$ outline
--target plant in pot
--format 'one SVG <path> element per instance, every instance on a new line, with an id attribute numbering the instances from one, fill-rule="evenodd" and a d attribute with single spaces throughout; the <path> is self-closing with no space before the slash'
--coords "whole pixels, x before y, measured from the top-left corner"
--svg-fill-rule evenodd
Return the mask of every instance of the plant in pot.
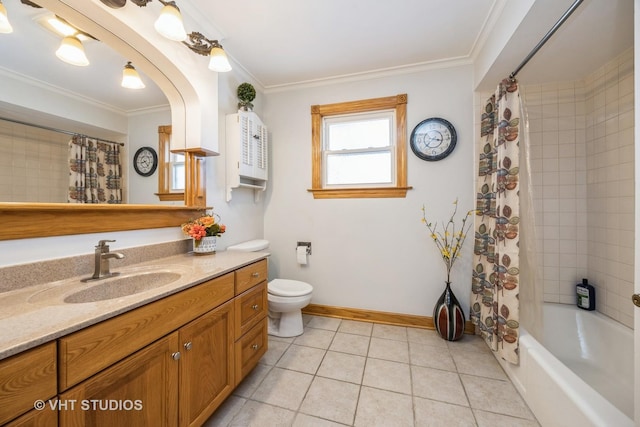
<path id="1" fill-rule="evenodd" d="M 239 85 L 237 89 L 237 94 L 239 101 L 238 108 L 246 111 L 250 111 L 253 107 L 252 101 L 256 98 L 256 92 L 253 86 L 249 83 L 246 82 Z"/>

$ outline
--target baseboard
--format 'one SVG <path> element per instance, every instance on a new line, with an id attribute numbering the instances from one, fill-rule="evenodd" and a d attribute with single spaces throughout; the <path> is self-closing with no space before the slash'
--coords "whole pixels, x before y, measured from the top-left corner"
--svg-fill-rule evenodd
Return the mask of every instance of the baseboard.
<path id="1" fill-rule="evenodd" d="M 413 327 L 434 330 L 435 328 L 432 317 L 368 310 L 353 308 L 336 307 L 316 304 L 310 304 L 301 310 L 304 314 L 347 319 L 352 320 L 367 321 L 392 325 Z M 469 321 L 465 321 L 465 334 L 475 334 L 475 326 Z"/>

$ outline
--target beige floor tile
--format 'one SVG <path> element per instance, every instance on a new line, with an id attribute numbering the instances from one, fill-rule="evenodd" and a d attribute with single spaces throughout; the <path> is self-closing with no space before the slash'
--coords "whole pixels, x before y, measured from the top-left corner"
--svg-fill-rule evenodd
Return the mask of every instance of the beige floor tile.
<path id="1" fill-rule="evenodd" d="M 466 395 L 459 377 L 458 373 L 417 366 L 411 366 L 413 393 L 416 396 L 439 401 L 465 406 L 469 406 Z"/>
<path id="2" fill-rule="evenodd" d="M 364 356 L 368 355 L 370 341 L 370 337 L 368 336 L 355 335 L 337 332 L 329 349 L 330 350 Z"/>
<path id="3" fill-rule="evenodd" d="M 372 337 L 396 340 L 401 341 L 407 341 L 407 328 L 405 327 L 390 325 L 378 324 L 374 324 L 372 331 Z"/>
<path id="4" fill-rule="evenodd" d="M 295 412 L 258 402 L 251 401 L 247 401 L 238 414 L 233 419 L 229 426 L 232 427 L 249 427 L 280 426 L 288 426 L 292 424 L 295 414 Z"/>
<path id="5" fill-rule="evenodd" d="M 458 372 L 462 374 L 467 374 L 503 380 L 509 380 L 499 363 L 492 354 L 475 352 L 463 351 L 456 352 L 452 350 L 452 356 Z"/>
<path id="6" fill-rule="evenodd" d="M 409 356 L 408 343 L 405 341 L 399 341 L 372 337 L 370 343 L 368 357 L 407 363 L 409 363 Z"/>
<path id="7" fill-rule="evenodd" d="M 235 396 L 231 396 L 224 401 L 224 402 L 215 412 L 203 425 L 203 427 L 225 427 L 229 425 L 234 417 L 238 414 L 242 407 L 247 401 L 246 399 Z"/>
<path id="8" fill-rule="evenodd" d="M 345 424 L 352 424 L 353 422 L 359 394 L 360 386 L 355 384 L 319 377 L 315 377 L 300 408 L 300 412 L 325 419 Z"/>
<path id="9" fill-rule="evenodd" d="M 452 353 L 462 351 L 468 351 L 472 352 L 481 353 L 491 354 L 491 350 L 486 343 L 483 338 L 478 335 L 474 335 L 464 334 L 460 340 L 456 341 L 448 341 L 442 340 L 447 344 L 449 348 Z"/>
<path id="10" fill-rule="evenodd" d="M 290 345 L 289 343 L 278 341 L 268 340 L 268 349 L 264 356 L 260 359 L 260 363 L 271 366 L 275 365 L 280 358 L 285 352 Z"/>
<path id="11" fill-rule="evenodd" d="M 327 420 L 300 413 L 298 413 L 293 423 L 292 427 L 344 427 L 345 424 L 341 424 L 337 423 Z"/>
<path id="12" fill-rule="evenodd" d="M 342 320 L 337 332 L 360 335 L 371 336 L 373 325 L 373 323 L 369 322 L 358 321 L 348 320 Z"/>
<path id="13" fill-rule="evenodd" d="M 377 426 L 384 427 L 390 426 L 399 427 L 405 426 L 410 427 L 414 426 L 414 419 L 412 407 L 412 400 L 411 396 L 367 387 L 362 387 L 358 403 L 358 407 L 354 426 L 371 427 Z"/>
<path id="14" fill-rule="evenodd" d="M 512 384 L 508 381 L 504 381 L 493 379 L 461 374 L 460 377 L 463 383 L 469 399 L 472 408 L 522 418 L 534 420 L 533 415 Z"/>
<path id="15" fill-rule="evenodd" d="M 337 318 L 333 318 L 317 316 L 313 316 L 307 324 L 306 326 L 309 327 L 319 329 L 324 329 L 333 331 L 337 331 L 341 323 L 341 319 Z"/>
<path id="16" fill-rule="evenodd" d="M 290 344 L 293 342 L 296 337 L 279 337 L 271 335 L 269 335 L 268 338 L 269 342 L 277 341 L 278 342 L 284 342 Z"/>
<path id="17" fill-rule="evenodd" d="M 540 427 L 540 424 L 534 420 L 530 420 L 492 413 L 474 409 L 473 411 L 475 415 L 478 427 Z"/>
<path id="18" fill-rule="evenodd" d="M 322 349 L 292 344 L 278 361 L 276 366 L 281 368 L 294 370 L 311 374 L 315 374 L 327 350 Z"/>
<path id="19" fill-rule="evenodd" d="M 472 411 L 469 407 L 461 406 L 418 397 L 414 397 L 414 406 L 416 422 L 416 426 L 425 427 L 475 427 L 476 425 Z"/>
<path id="20" fill-rule="evenodd" d="M 414 342 L 409 342 L 409 348 L 410 364 L 415 365 L 439 369 L 455 372 L 456 370 L 456 366 L 447 346 L 443 347 L 435 346 Z"/>
<path id="21" fill-rule="evenodd" d="M 366 357 L 332 351 L 328 351 L 325 356 L 317 372 L 318 376 L 344 381 L 361 384 L 363 375 Z"/>
<path id="22" fill-rule="evenodd" d="M 293 410 L 298 409 L 313 379 L 312 375 L 274 367 L 267 375 L 252 396 L 251 399 Z"/>
<path id="23" fill-rule="evenodd" d="M 409 365 L 404 363 L 368 358 L 366 362 L 365 371 L 362 384 L 371 387 L 408 394 L 411 394 L 411 377 Z"/>
<path id="24" fill-rule="evenodd" d="M 255 391 L 259 385 L 269 372 L 272 368 L 272 366 L 266 365 L 259 363 L 242 381 L 238 386 L 233 392 L 233 394 L 238 396 L 245 397 L 250 397 Z"/>
<path id="25" fill-rule="evenodd" d="M 407 328 L 407 335 L 410 342 L 425 344 L 438 347 L 447 347 L 447 341 L 443 339 L 439 336 L 435 330 L 422 329 L 418 328 Z"/>
<path id="26" fill-rule="evenodd" d="M 305 327 L 303 334 L 299 336 L 294 340 L 294 344 L 325 349 L 328 349 L 335 335 L 334 331 Z"/>

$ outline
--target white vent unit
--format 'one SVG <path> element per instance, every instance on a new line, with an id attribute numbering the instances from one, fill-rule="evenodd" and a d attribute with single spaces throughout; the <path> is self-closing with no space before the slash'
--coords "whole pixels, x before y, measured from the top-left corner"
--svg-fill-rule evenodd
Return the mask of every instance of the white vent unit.
<path id="1" fill-rule="evenodd" d="M 226 122 L 227 193 L 226 200 L 230 201 L 232 197 L 232 189 L 237 188 L 250 188 L 254 190 L 255 201 L 259 200 L 260 192 L 265 190 L 268 177 L 268 135 L 267 128 L 253 111 L 239 111 L 238 113 L 226 115 Z"/>

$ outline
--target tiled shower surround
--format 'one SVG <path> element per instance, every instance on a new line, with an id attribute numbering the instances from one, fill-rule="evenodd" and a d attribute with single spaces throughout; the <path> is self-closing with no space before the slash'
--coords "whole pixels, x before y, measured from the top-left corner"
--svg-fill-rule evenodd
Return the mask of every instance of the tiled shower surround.
<path id="1" fill-rule="evenodd" d="M 538 263 L 544 274 L 544 301 L 576 304 L 575 284 L 585 278 L 596 287 L 597 310 L 633 328 L 633 305 L 629 302 L 633 291 L 634 263 L 634 108 L 633 49 L 629 49 L 582 81 L 527 86 L 525 81 L 521 81 L 521 95 L 528 112 L 533 194 L 537 235 Z"/>

